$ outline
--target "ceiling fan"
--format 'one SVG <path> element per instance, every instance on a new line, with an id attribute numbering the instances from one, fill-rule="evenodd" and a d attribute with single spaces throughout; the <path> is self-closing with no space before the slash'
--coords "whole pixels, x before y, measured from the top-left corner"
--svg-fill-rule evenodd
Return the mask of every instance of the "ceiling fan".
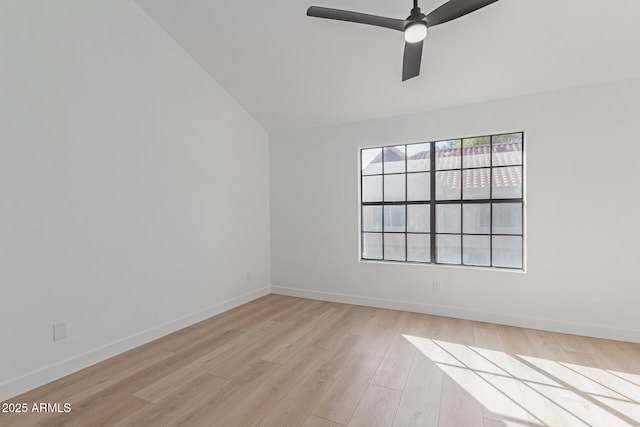
<path id="1" fill-rule="evenodd" d="M 423 41 L 427 34 L 428 28 L 437 25 L 453 20 L 493 3 L 498 0 L 450 0 L 426 15 L 422 13 L 417 0 L 413 0 L 413 8 L 407 18 L 403 20 L 366 14 L 350 11 L 313 6 L 306 11 L 308 16 L 352 22 L 382 27 L 404 32 L 405 42 L 402 79 L 404 81 L 419 75 L 423 48 Z"/>

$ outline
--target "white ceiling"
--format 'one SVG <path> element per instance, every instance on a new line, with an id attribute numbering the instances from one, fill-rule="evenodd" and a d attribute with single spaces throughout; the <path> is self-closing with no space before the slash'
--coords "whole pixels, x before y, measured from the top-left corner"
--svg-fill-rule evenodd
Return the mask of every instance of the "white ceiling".
<path id="1" fill-rule="evenodd" d="M 387 29 L 307 17 L 306 10 L 311 4 L 405 19 L 412 5 L 412 0 L 264 0 L 137 0 L 144 10 L 269 131 L 278 131 L 390 116 L 620 79 L 640 77 L 640 0 L 502 0 L 457 20 L 432 28 L 425 42 L 421 76 L 401 83 L 401 67 L 404 41 L 402 33 Z M 426 14 L 445 0 L 422 0 L 419 5 Z"/>

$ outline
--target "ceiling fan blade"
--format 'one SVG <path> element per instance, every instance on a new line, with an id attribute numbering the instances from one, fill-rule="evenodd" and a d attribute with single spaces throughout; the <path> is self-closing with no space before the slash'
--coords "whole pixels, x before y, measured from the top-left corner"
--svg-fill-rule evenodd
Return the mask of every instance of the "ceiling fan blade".
<path id="1" fill-rule="evenodd" d="M 427 15 L 425 19 L 428 27 L 430 27 L 444 23 L 458 18 L 467 14 L 475 11 L 497 1 L 498 0 L 450 0 Z"/>
<path id="2" fill-rule="evenodd" d="M 312 6 L 307 11 L 308 16 L 352 22 L 388 28 L 400 31 L 404 31 L 406 24 L 407 24 L 405 20 L 370 15 L 356 12 L 335 9 Z"/>
<path id="3" fill-rule="evenodd" d="M 422 54 L 423 50 L 423 41 L 412 43 L 406 42 L 405 45 L 403 61 L 403 66 L 402 81 L 405 81 L 411 78 L 418 76 L 420 72 Z"/>

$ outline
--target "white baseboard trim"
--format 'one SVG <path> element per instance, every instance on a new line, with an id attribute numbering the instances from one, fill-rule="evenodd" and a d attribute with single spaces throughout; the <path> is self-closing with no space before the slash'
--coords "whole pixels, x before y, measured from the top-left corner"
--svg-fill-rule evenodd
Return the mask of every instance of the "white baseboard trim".
<path id="1" fill-rule="evenodd" d="M 131 336 L 92 350 L 31 372 L 16 378 L 0 383 L 0 402 L 4 401 L 13 397 L 102 361 L 119 354 L 191 325 L 266 295 L 270 294 L 270 287 L 265 287 L 228 300 L 197 312 L 186 315 L 174 320 Z"/>
<path id="2" fill-rule="evenodd" d="M 614 328 L 605 326 L 532 317 L 521 316 L 510 314 L 473 310 L 449 306 L 416 303 L 412 302 L 334 293 L 313 291 L 309 290 L 284 287 L 272 286 L 270 291 L 274 294 L 351 304 L 399 310 L 492 323 L 578 335 L 600 338 L 640 343 L 640 330 L 634 329 Z"/>

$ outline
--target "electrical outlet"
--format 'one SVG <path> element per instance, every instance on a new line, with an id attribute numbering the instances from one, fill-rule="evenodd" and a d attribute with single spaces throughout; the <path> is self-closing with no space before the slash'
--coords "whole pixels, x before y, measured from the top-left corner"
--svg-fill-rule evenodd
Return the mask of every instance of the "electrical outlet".
<path id="1" fill-rule="evenodd" d="M 251 282 L 252 280 L 252 273 L 250 272 L 248 272 L 246 276 L 246 278 L 247 282 Z"/>
<path id="2" fill-rule="evenodd" d="M 433 287 L 433 291 L 434 293 L 438 293 L 441 292 L 441 282 L 438 280 L 433 280 L 433 284 L 432 282 Z"/>
<path id="3" fill-rule="evenodd" d="M 63 323 L 53 324 L 53 341 L 58 341 L 66 338 L 67 336 L 67 326 L 66 322 L 61 322 Z"/>

